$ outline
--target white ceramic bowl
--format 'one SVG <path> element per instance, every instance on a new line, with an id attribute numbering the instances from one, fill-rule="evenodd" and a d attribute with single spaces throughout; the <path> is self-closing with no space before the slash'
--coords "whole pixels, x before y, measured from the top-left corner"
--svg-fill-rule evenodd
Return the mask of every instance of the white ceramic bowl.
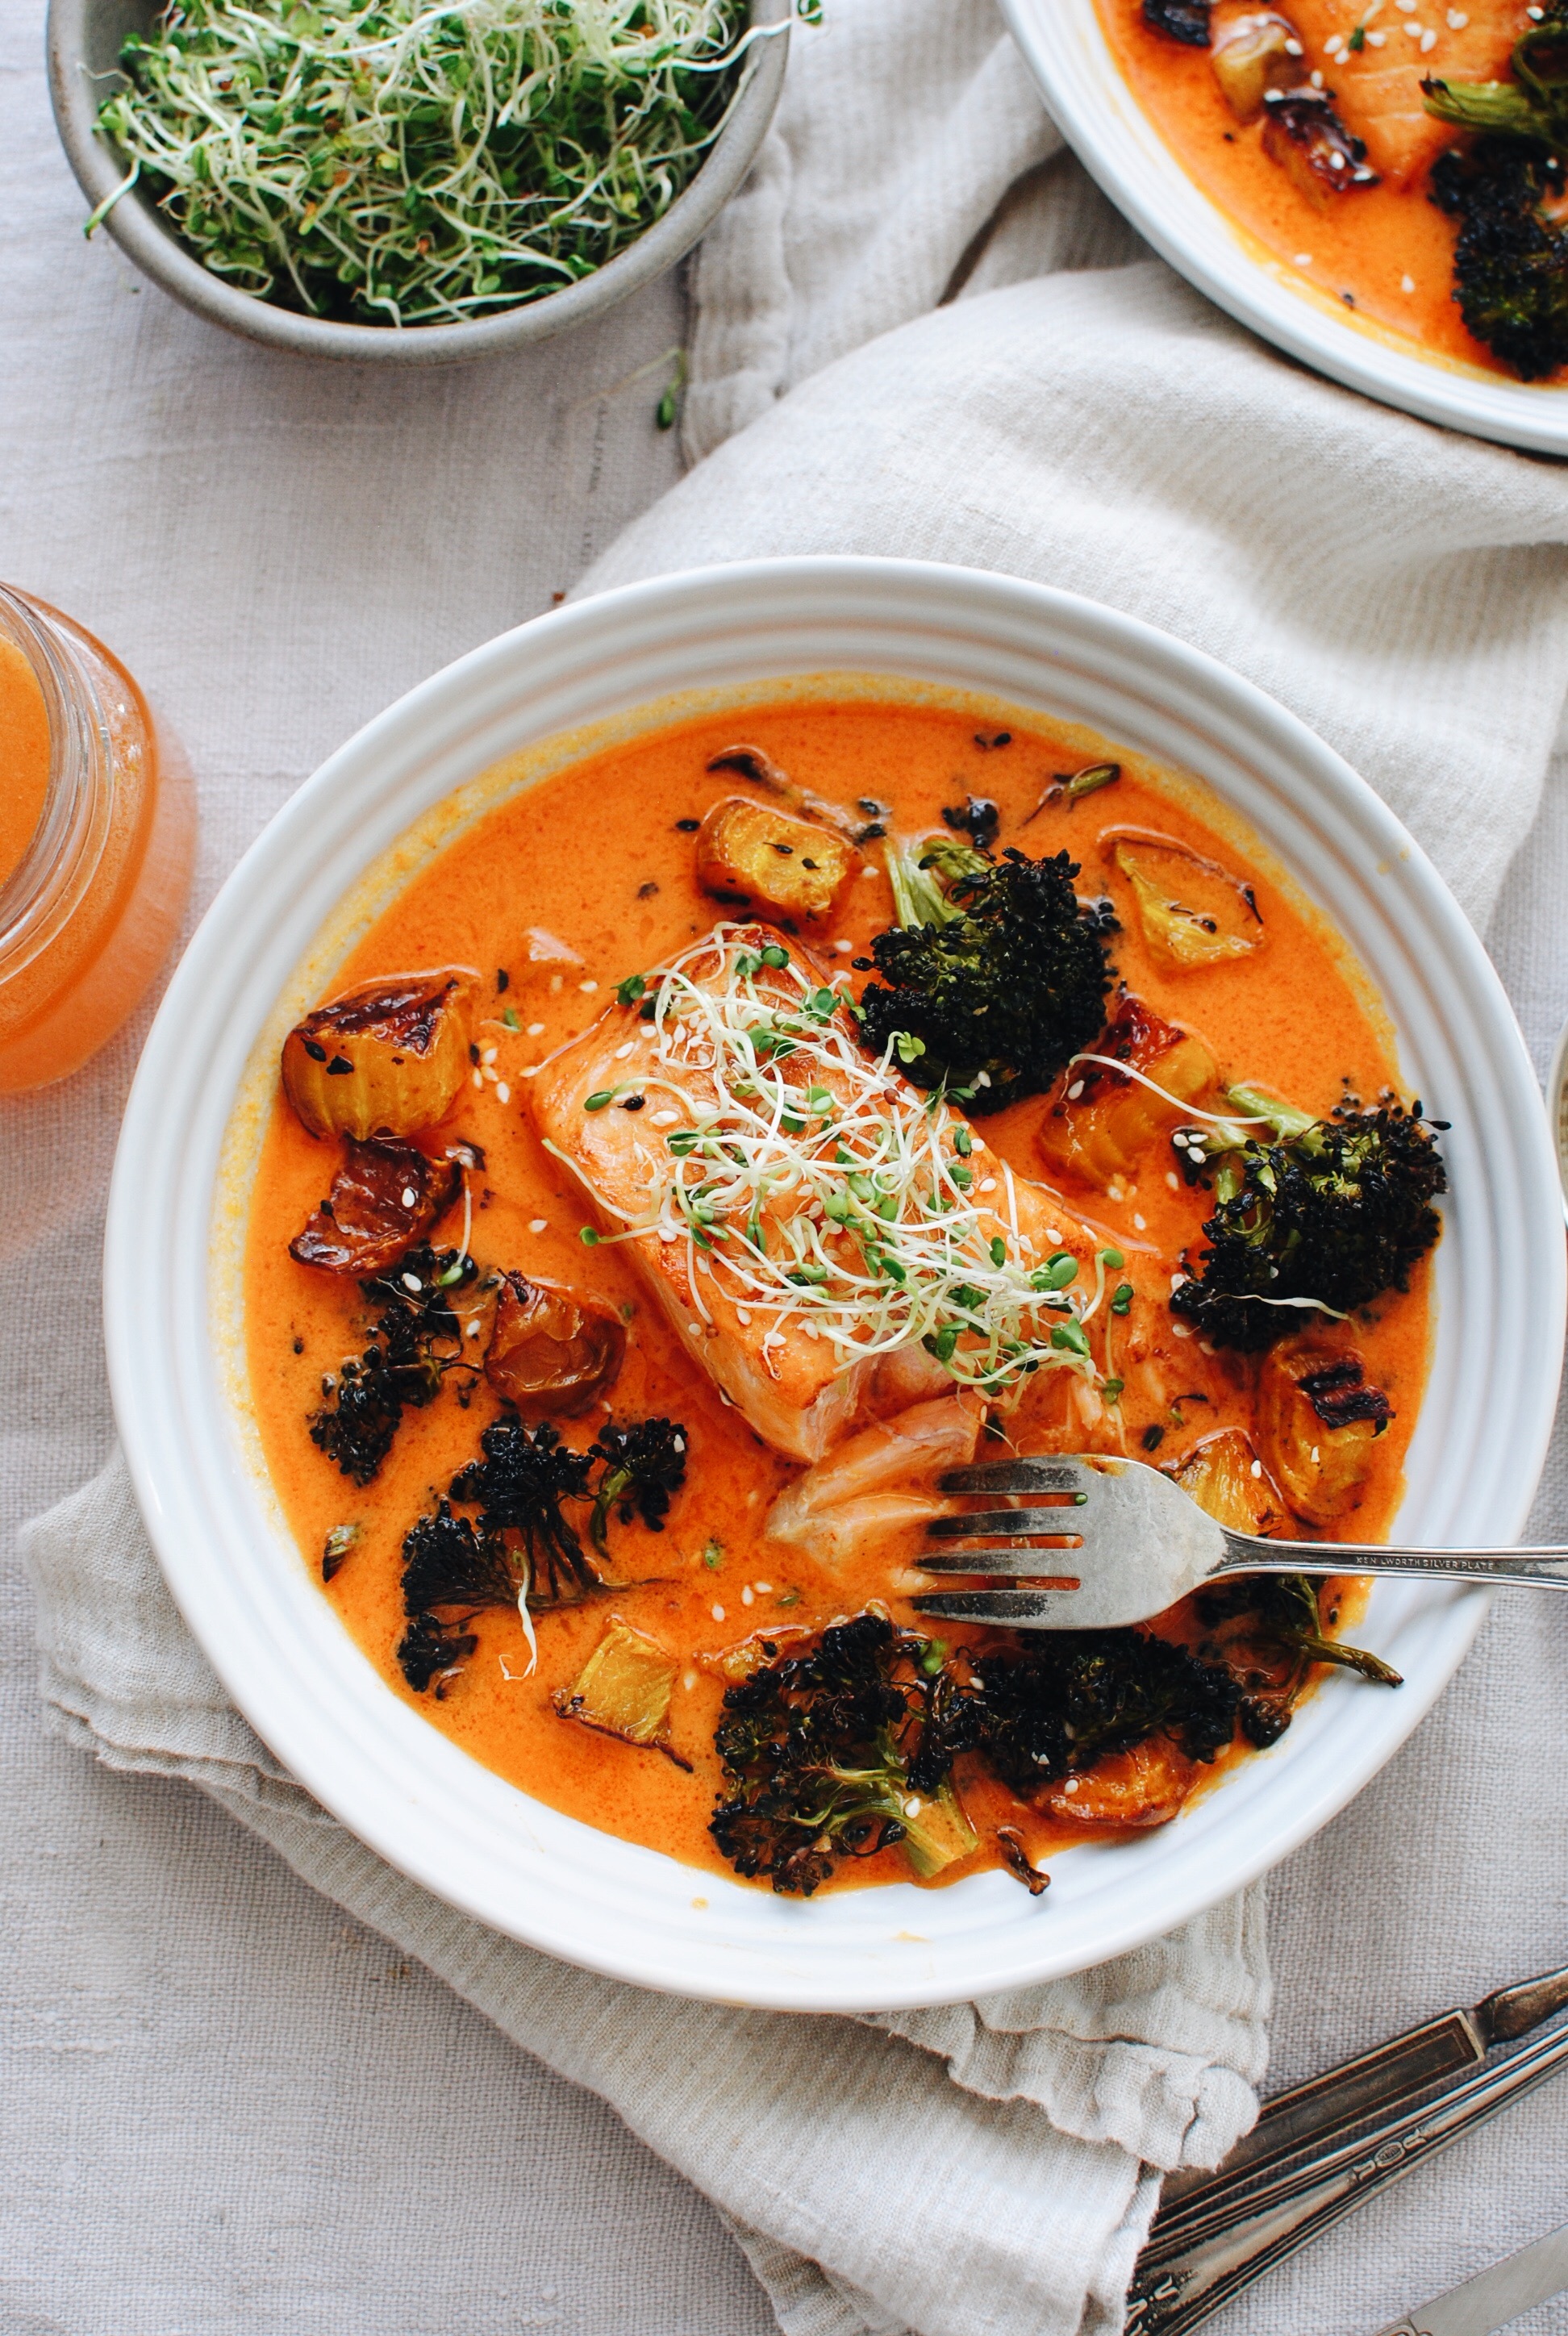
<path id="1" fill-rule="evenodd" d="M 1403 1525 L 1414 1539 L 1504 1541 L 1523 1526 L 1550 1431 L 1564 1335 L 1563 1207 L 1538 1090 L 1502 988 L 1476 939 L 1424 856 L 1360 778 L 1281 706 L 1193 649 L 1095 604 L 1024 582 L 935 565 L 832 559 L 759 562 L 679 575 L 562 608 L 481 648 L 421 686 L 336 754 L 280 813 L 227 882 L 179 968 L 148 1043 L 125 1119 L 113 1182 L 106 1259 L 107 1338 L 115 1405 L 139 1497 L 173 1593 L 234 1699 L 290 1771 L 373 1848 L 455 1905 L 552 1953 L 638 1983 L 765 2007 L 848 2010 L 955 2000 L 1068 1972 L 1135 1946 L 1219 1900 L 1286 1854 L 1343 1806 L 1411 1731 L 1456 1668 L 1485 1609 L 1481 1593 L 1436 1586 L 1380 1584 L 1362 1634 L 1407 1674 L 1398 1693 L 1330 1678 L 1281 1741 L 1162 1831 L 1059 1856 L 1043 1899 L 993 1873 L 935 1893 L 899 1885 L 799 1903 L 708 1876 L 556 1815 L 475 1764 L 390 1691 L 350 1640 L 286 1532 L 252 1455 L 230 1333 L 232 1226 L 219 1173 L 246 1096 L 268 1093 L 277 1037 L 346 945 L 336 905 L 419 815 L 505 756 L 683 691 L 721 702 L 772 677 L 855 673 L 933 684 L 1073 720 L 1207 780 L 1339 925 L 1393 1015 L 1406 1080 L 1445 1118 L 1454 1188 L 1437 1260 L 1438 1329 L 1429 1391 L 1411 1450 Z"/>
<path id="2" fill-rule="evenodd" d="M 1475 435 L 1547 453 L 1568 454 L 1568 391 L 1514 381 L 1423 353 L 1372 323 L 1357 318 L 1285 265 L 1263 257 L 1188 175 L 1135 100 L 1106 42 L 1094 0 L 999 0 L 1004 15 L 1058 126 L 1103 190 L 1163 257 L 1231 315 L 1321 373 L 1409 414 Z"/>

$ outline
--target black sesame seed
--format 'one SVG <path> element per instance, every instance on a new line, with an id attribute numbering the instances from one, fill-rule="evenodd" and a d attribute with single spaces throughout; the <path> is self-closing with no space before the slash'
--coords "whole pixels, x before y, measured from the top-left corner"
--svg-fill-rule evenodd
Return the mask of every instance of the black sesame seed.
<path id="1" fill-rule="evenodd" d="M 678 819 L 675 823 L 676 829 L 682 832 L 693 832 L 698 831 L 701 822 L 694 818 Z"/>
<path id="2" fill-rule="evenodd" d="M 307 1037 L 302 1041 L 306 1052 L 310 1058 L 319 1063 L 326 1060 L 326 1049 L 314 1040 Z"/>
<path id="3" fill-rule="evenodd" d="M 352 1075 L 354 1066 L 348 1058 L 340 1055 L 335 1057 L 327 1066 L 327 1076 L 340 1076 Z"/>

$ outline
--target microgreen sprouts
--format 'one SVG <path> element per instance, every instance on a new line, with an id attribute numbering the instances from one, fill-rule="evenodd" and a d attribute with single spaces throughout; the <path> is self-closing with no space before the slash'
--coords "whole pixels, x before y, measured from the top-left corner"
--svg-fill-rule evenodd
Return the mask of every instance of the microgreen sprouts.
<path id="1" fill-rule="evenodd" d="M 960 1384 L 996 1392 L 1039 1368 L 1065 1368 L 1096 1377 L 1076 1302 L 1066 1293 L 1078 1265 L 1065 1250 L 1040 1265 L 1019 1236 L 1016 1183 L 1005 1162 L 996 1162 L 1004 1192 L 995 1208 L 973 1192 L 975 1141 L 942 1102 L 914 1091 L 893 1067 L 893 1042 L 875 1059 L 863 1052 L 841 993 L 820 985 L 778 946 L 747 947 L 748 929 L 722 925 L 659 973 L 645 977 L 653 1005 L 638 1087 L 672 1097 L 687 1124 L 670 1130 L 648 1166 L 646 1206 L 611 1211 L 628 1229 L 602 1239 L 685 1241 L 692 1313 L 711 1324 L 710 1295 L 765 1321 L 761 1353 L 770 1371 L 789 1330 L 828 1343 L 842 1366 L 920 1342 Z M 1102 1301 L 1109 1251 L 1101 1251 L 1081 1313 L 1086 1319 Z"/>
<path id="2" fill-rule="evenodd" d="M 121 54 L 131 84 L 104 103 L 98 122 L 131 163 L 122 193 L 141 175 L 157 190 L 161 207 L 209 268 L 244 291 L 311 314 L 395 326 L 464 320 L 532 300 L 589 276 L 665 213 L 694 174 L 721 126 L 736 84 L 737 0 L 170 0 L 148 37 L 131 37 Z"/>

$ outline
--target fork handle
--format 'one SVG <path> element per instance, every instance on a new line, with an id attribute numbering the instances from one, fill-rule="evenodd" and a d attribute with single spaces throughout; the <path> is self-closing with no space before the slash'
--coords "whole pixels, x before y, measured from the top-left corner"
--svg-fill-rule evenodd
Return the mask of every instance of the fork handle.
<path id="1" fill-rule="evenodd" d="M 1210 1579 L 1247 1572 L 1308 1572 L 1320 1575 L 1355 1573 L 1410 1577 L 1425 1576 L 1488 1582 L 1517 1582 L 1568 1589 L 1568 1547 L 1452 1548 L 1395 1549 L 1385 1545 L 1267 1540 L 1225 1530 L 1226 1555 Z"/>

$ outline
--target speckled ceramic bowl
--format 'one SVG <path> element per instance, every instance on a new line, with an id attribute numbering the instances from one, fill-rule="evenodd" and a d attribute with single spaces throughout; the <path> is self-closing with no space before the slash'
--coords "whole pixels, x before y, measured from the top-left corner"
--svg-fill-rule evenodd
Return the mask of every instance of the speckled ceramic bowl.
<path id="1" fill-rule="evenodd" d="M 786 61 L 793 0 L 752 0 L 751 22 L 784 28 L 749 51 L 744 87 L 722 132 L 691 182 L 659 220 L 595 274 L 558 292 L 482 319 L 402 329 L 316 319 L 247 295 L 208 269 L 167 221 L 146 190 L 135 186 L 110 210 L 104 227 L 147 277 L 192 311 L 233 332 L 287 354 L 399 366 L 458 363 L 522 348 L 589 321 L 666 272 L 695 245 L 749 173 L 777 104 Z M 94 125 L 98 110 L 117 82 L 119 52 L 127 37 L 148 29 L 161 0 L 49 0 L 47 43 L 51 91 L 57 127 L 73 171 L 91 206 L 102 202 L 122 180 L 125 163 Z"/>
<path id="2" fill-rule="evenodd" d="M 580 754 L 658 724 L 794 689 L 867 696 L 953 692 L 985 719 L 1037 711 L 1080 725 L 1204 781 L 1345 936 L 1392 1018 L 1404 1077 L 1451 1126 L 1432 1373 L 1410 1450 L 1399 1530 L 1416 1542 L 1504 1542 L 1523 1528 L 1552 1426 L 1565 1326 L 1562 1197 L 1538 1086 L 1495 971 L 1428 861 L 1368 785 L 1290 712 L 1203 655 L 1123 615 L 1038 585 L 951 568 L 849 558 L 755 562 L 668 577 L 564 608 L 482 647 L 422 685 L 337 751 L 276 817 L 213 903 L 167 994 L 140 1066 L 116 1160 L 105 1264 L 106 1329 L 115 1407 L 140 1500 L 172 1592 L 230 1694 L 288 1769 L 379 1854 L 472 1915 L 559 1956 L 643 1985 L 762 2006 L 840 2012 L 980 1996 L 1068 1972 L 1134 1948 L 1237 1890 L 1333 1817 L 1403 1742 L 1457 1668 L 1486 1606 L 1463 1585 L 1382 1581 L 1357 1634 L 1405 1673 L 1399 1692 L 1373 1691 L 1339 1673 L 1322 1682 L 1282 1738 L 1156 1831 L 1054 1856 L 1052 1889 L 1037 1900 L 996 1871 L 933 1892 L 900 1883 L 798 1902 L 688 1867 L 564 1816 L 483 1768 L 392 1691 L 350 1638 L 286 1527 L 249 1417 L 241 1353 L 245 1212 L 283 1032 L 317 997 L 406 866 L 398 839 L 440 840 Z"/>

